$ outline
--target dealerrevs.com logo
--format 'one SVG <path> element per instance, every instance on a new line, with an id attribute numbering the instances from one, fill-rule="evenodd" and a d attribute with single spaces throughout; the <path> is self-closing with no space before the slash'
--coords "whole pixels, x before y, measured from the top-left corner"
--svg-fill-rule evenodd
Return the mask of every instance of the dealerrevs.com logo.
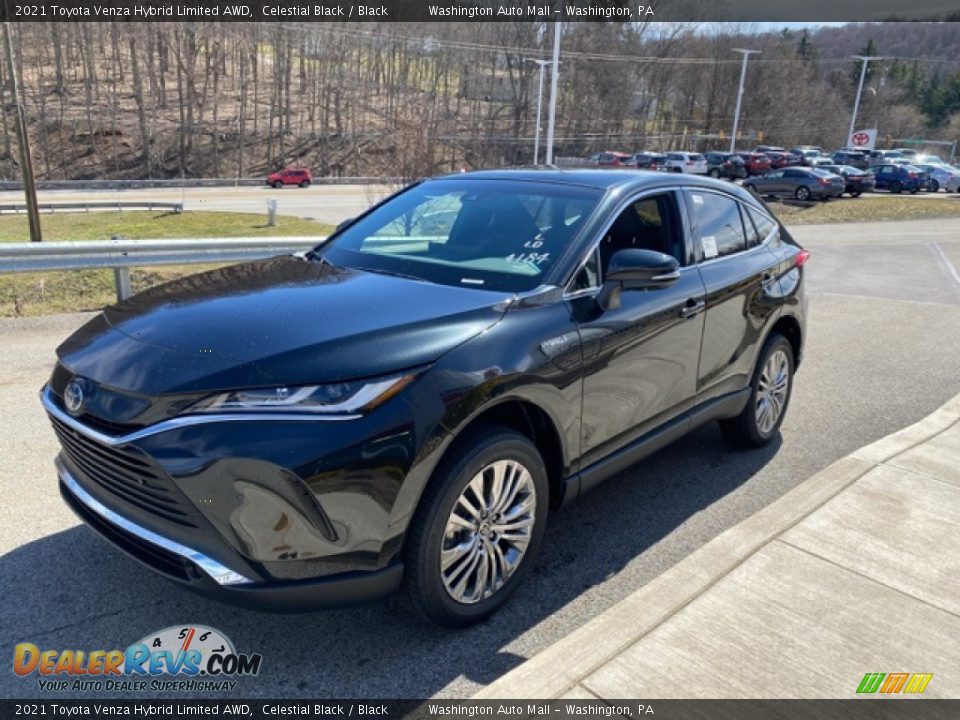
<path id="1" fill-rule="evenodd" d="M 256 676 L 260 671 L 262 657 L 259 653 L 245 654 L 236 652 L 233 643 L 222 633 L 212 628 L 196 625 L 170 627 L 147 636 L 123 650 L 42 650 L 34 643 L 19 643 L 14 647 L 13 672 L 22 677 L 35 676 L 42 691 L 231 691 L 237 688 L 237 677 Z"/>

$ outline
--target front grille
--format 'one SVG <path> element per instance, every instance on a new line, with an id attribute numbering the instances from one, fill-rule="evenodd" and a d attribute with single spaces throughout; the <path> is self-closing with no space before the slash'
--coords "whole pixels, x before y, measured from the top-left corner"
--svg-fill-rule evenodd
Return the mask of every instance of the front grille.
<path id="1" fill-rule="evenodd" d="M 54 429 L 64 451 L 71 463 L 87 478 L 109 494 L 149 514 L 186 527 L 196 527 L 182 494 L 162 472 L 154 467 L 145 456 L 100 443 L 73 429 L 55 417 L 51 417 Z"/>

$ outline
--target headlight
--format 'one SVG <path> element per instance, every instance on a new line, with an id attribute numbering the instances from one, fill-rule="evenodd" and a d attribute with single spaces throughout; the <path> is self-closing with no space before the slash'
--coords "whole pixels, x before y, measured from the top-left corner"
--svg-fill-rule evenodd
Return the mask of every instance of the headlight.
<path id="1" fill-rule="evenodd" d="M 186 413 L 196 413 L 295 412 L 336 415 L 355 414 L 371 410 L 398 393 L 415 378 L 414 373 L 385 378 L 362 380 L 311 386 L 262 388 L 225 392 L 207 397 L 187 409 Z"/>

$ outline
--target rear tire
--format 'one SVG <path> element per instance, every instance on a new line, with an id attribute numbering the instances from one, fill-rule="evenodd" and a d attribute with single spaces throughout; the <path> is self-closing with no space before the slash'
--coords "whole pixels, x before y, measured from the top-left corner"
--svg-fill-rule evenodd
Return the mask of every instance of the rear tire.
<path id="1" fill-rule="evenodd" d="M 890 186 L 890 192 L 894 194 L 900 194 L 903 188 L 902 184 L 898 181 L 893 181 Z"/>
<path id="2" fill-rule="evenodd" d="M 805 186 L 801 185 L 802 186 L 797 187 L 794 194 L 796 199 L 802 201 L 806 201 L 810 199 L 811 193 L 809 189 Z"/>
<path id="3" fill-rule="evenodd" d="M 927 189 L 931 192 L 936 193 L 940 188 L 938 181 L 932 179 L 929 184 Z"/>
<path id="4" fill-rule="evenodd" d="M 855 192 L 851 192 L 850 195 L 852 198 L 856 198 L 860 196 L 861 194 L 861 192 L 857 191 Z"/>
<path id="5" fill-rule="evenodd" d="M 533 564 L 545 529 L 549 499 L 547 472 L 538 450 L 528 438 L 503 426 L 487 425 L 468 431 L 438 465 L 408 528 L 404 551 L 406 593 L 413 606 L 428 620 L 447 627 L 462 627 L 479 622 L 500 608 L 513 594 Z"/>
<path id="6" fill-rule="evenodd" d="M 273 183 L 273 187 L 276 189 L 281 189 L 283 186 L 283 182 L 279 180 L 278 180 Z"/>
<path id="7" fill-rule="evenodd" d="M 306 180 L 303 180 L 299 185 L 299 187 L 304 188 L 308 188 L 310 185 L 310 181 Z"/>
<path id="8" fill-rule="evenodd" d="M 793 384 L 794 360 L 792 347 L 787 339 L 778 333 L 772 333 L 761 351 L 750 387 L 751 392 L 747 403 L 740 415 L 719 422 L 721 431 L 731 442 L 742 447 L 757 448 L 769 443 L 778 433 L 789 404 Z"/>

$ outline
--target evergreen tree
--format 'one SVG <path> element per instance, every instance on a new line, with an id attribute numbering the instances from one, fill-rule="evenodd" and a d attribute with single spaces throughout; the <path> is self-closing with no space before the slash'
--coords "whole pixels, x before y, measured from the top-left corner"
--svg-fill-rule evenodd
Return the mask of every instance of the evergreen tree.
<path id="1" fill-rule="evenodd" d="M 804 28 L 799 39 L 796 52 L 798 56 L 805 64 L 812 65 L 816 62 L 818 55 L 816 48 L 810 39 L 808 30 Z"/>

